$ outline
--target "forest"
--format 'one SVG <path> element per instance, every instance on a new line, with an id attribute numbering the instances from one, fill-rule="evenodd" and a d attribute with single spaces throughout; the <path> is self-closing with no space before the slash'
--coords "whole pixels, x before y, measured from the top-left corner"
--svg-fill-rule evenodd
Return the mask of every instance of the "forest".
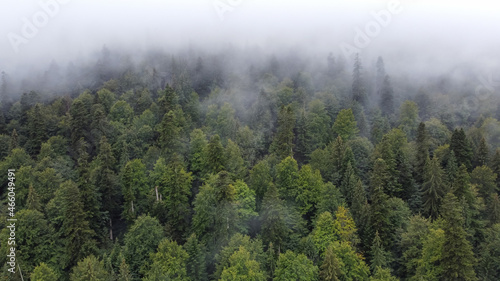
<path id="1" fill-rule="evenodd" d="M 333 54 L 303 55 L 297 51 L 268 54 L 256 50 L 228 47 L 220 52 L 192 49 L 181 52 L 148 51 L 136 56 L 104 46 L 91 63 L 77 62 L 62 66 L 55 61 L 45 70 L 22 81 L 2 72 L 0 124 L 0 242 L 2 280 L 54 281 L 209 280 L 337 280 L 341 281 L 424 280 L 500 280 L 500 97 L 487 87 L 483 87 L 463 68 L 440 74 L 415 77 L 395 70 L 380 57 L 368 58 L 357 55 L 351 58 Z M 9 273 L 8 216 L 13 210 L 17 219 L 15 232 L 16 274 Z M 8 191 L 15 190 L 15 208 L 9 201 Z"/>

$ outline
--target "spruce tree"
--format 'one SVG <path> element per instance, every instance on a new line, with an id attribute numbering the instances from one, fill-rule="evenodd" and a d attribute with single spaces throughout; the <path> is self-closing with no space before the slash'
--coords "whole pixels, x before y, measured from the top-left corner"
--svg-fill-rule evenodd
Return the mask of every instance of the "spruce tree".
<path id="1" fill-rule="evenodd" d="M 321 266 L 320 267 L 320 273 L 319 273 L 321 281 L 340 281 L 340 277 L 342 274 L 340 268 L 339 261 L 334 252 L 333 247 L 331 244 L 330 246 L 328 246 L 325 252 L 325 257 L 323 262 Z"/>
<path id="2" fill-rule="evenodd" d="M 452 281 L 459 280 L 477 280 L 474 269 L 475 259 L 472 247 L 467 238 L 467 233 L 463 227 L 464 221 L 460 204 L 455 195 L 448 193 L 444 198 L 441 210 L 442 216 L 444 220 L 444 224 L 443 228 L 445 235 L 445 241 L 443 246 L 442 261 L 443 271 L 442 280 L 448 280 Z"/>
<path id="3" fill-rule="evenodd" d="M 365 106 L 367 101 L 366 91 L 364 85 L 361 72 L 362 70 L 362 65 L 359 58 L 359 54 L 356 54 L 354 62 L 354 67 L 352 77 L 352 88 L 351 90 L 352 100 L 359 103 L 361 106 Z"/>
<path id="4" fill-rule="evenodd" d="M 444 173 L 440 165 L 438 158 L 436 156 L 431 160 L 427 160 L 427 164 L 425 170 L 424 178 L 424 182 L 422 188 L 423 206 L 425 214 L 429 216 L 433 219 L 435 219 L 438 217 L 441 201 L 444 195 L 445 191 L 445 186 L 443 181 L 443 177 Z"/>
<path id="5" fill-rule="evenodd" d="M 460 130 L 456 129 L 453 132 L 450 143 L 450 149 L 454 152 L 457 162 L 458 166 L 464 164 L 469 171 L 472 167 L 471 161 L 473 155 L 471 146 L 469 141 L 465 134 L 463 128 L 460 128 Z"/>
<path id="6" fill-rule="evenodd" d="M 278 127 L 269 151 L 275 153 L 279 159 L 283 159 L 289 156 L 293 156 L 293 146 L 295 121 L 295 115 L 293 109 L 291 105 L 281 106 L 278 116 Z"/>
<path id="7" fill-rule="evenodd" d="M 415 178 L 418 184 L 422 185 L 424 181 L 425 167 L 427 165 L 427 161 L 429 157 L 429 139 L 427 131 L 425 127 L 425 123 L 421 122 L 418 127 L 417 131 L 416 142 L 417 149 L 416 150 L 416 155 L 415 160 L 416 158 L 415 171 Z"/>
<path id="8" fill-rule="evenodd" d="M 388 75 L 385 75 L 385 76 L 382 83 L 380 91 L 380 107 L 384 116 L 389 116 L 393 114 L 394 112 L 394 92 Z"/>

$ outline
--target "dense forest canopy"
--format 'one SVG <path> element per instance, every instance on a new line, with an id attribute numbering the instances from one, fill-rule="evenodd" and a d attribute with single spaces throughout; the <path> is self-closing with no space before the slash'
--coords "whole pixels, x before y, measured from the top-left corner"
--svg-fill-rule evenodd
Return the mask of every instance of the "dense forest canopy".
<path id="1" fill-rule="evenodd" d="M 500 149 L 500 98 L 486 88 L 476 97 L 477 80 L 463 76 L 444 75 L 415 82 L 395 72 L 379 56 L 371 66 L 358 55 L 349 59 L 327 53 L 322 60 L 308 58 L 296 53 L 252 56 L 234 47 L 219 53 L 196 51 L 172 54 L 155 51 L 132 64 L 128 55 L 103 47 L 94 64 L 70 65 L 64 70 L 54 62 L 43 74 L 20 84 L 10 83 L 8 74 L 3 73 L 0 124 L 0 170 L 15 169 L 17 231 L 16 243 L 17 259 L 25 278 L 33 280 L 498 280 L 500 276 Z M 2 188 L 1 252 L 8 253 L 7 192 Z M 7 256 L 2 254 L 3 276 L 9 280 L 20 280 L 20 276 L 8 273 Z M 0 185 L 8 186 L 7 172 L 0 173 Z"/>
<path id="2" fill-rule="evenodd" d="M 63 0 L 0 1 L 0 183 L 0 280 L 63 281 L 230 281 L 312 280 L 317 281 L 459 281 L 500 280 L 500 147 L 499 10 L 488 0 L 435 1 L 431 0 L 283 1 L 201 0 L 180 1 L 140 0 L 73 1 Z"/>

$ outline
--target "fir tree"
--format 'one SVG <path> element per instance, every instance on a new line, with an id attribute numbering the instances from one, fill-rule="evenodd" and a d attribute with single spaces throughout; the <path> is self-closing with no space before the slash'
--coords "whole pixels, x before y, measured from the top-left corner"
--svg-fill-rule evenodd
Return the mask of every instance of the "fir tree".
<path id="1" fill-rule="evenodd" d="M 443 247 L 442 260 L 443 272 L 443 276 L 442 280 L 477 280 L 474 270 L 475 259 L 471 244 L 466 240 L 467 234 L 463 227 L 464 219 L 461 213 L 461 208 L 457 199 L 453 194 L 449 193 L 445 196 L 441 209 L 442 216 L 445 222 L 443 228 L 445 235 L 445 241 Z"/>

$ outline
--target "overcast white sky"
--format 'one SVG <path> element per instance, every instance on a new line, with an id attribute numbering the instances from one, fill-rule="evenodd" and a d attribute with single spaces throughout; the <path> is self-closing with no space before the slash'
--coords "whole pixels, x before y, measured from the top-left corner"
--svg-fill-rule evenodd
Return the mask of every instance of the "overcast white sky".
<path id="1" fill-rule="evenodd" d="M 146 49 L 153 47 L 181 47 L 190 44 L 211 47 L 230 43 L 239 46 L 259 45 L 265 48 L 275 49 L 285 46 L 302 46 L 318 52 L 341 54 L 341 43 L 355 45 L 356 27 L 362 30 L 374 20 L 372 13 L 387 9 L 390 0 L 354 1 L 350 0 L 310 1 L 225 0 L 162 1 L 156 0 L 50 0 L 1 0 L 0 5 L 0 70 L 12 70 L 28 67 L 29 64 L 45 64 L 54 59 L 61 62 L 81 57 L 100 49 L 105 44 L 111 48 L 117 47 Z M 438 63 L 449 64 L 474 61 L 486 65 L 497 65 L 500 57 L 500 6 L 490 0 L 459 1 L 417 0 L 400 0 L 401 12 L 393 14 L 389 24 L 381 29 L 361 51 L 362 55 L 392 57 L 397 61 L 420 64 L 422 68 L 429 67 Z M 47 16 L 46 24 L 27 38 L 23 35 L 23 28 L 37 20 L 44 22 L 43 13 Z M 43 3 L 57 3 L 57 8 L 51 16 L 43 9 Z M 218 4 L 222 8 L 226 5 L 232 6 L 222 19 L 214 6 Z M 10 41 L 17 36 L 24 38 L 16 47 Z"/>

